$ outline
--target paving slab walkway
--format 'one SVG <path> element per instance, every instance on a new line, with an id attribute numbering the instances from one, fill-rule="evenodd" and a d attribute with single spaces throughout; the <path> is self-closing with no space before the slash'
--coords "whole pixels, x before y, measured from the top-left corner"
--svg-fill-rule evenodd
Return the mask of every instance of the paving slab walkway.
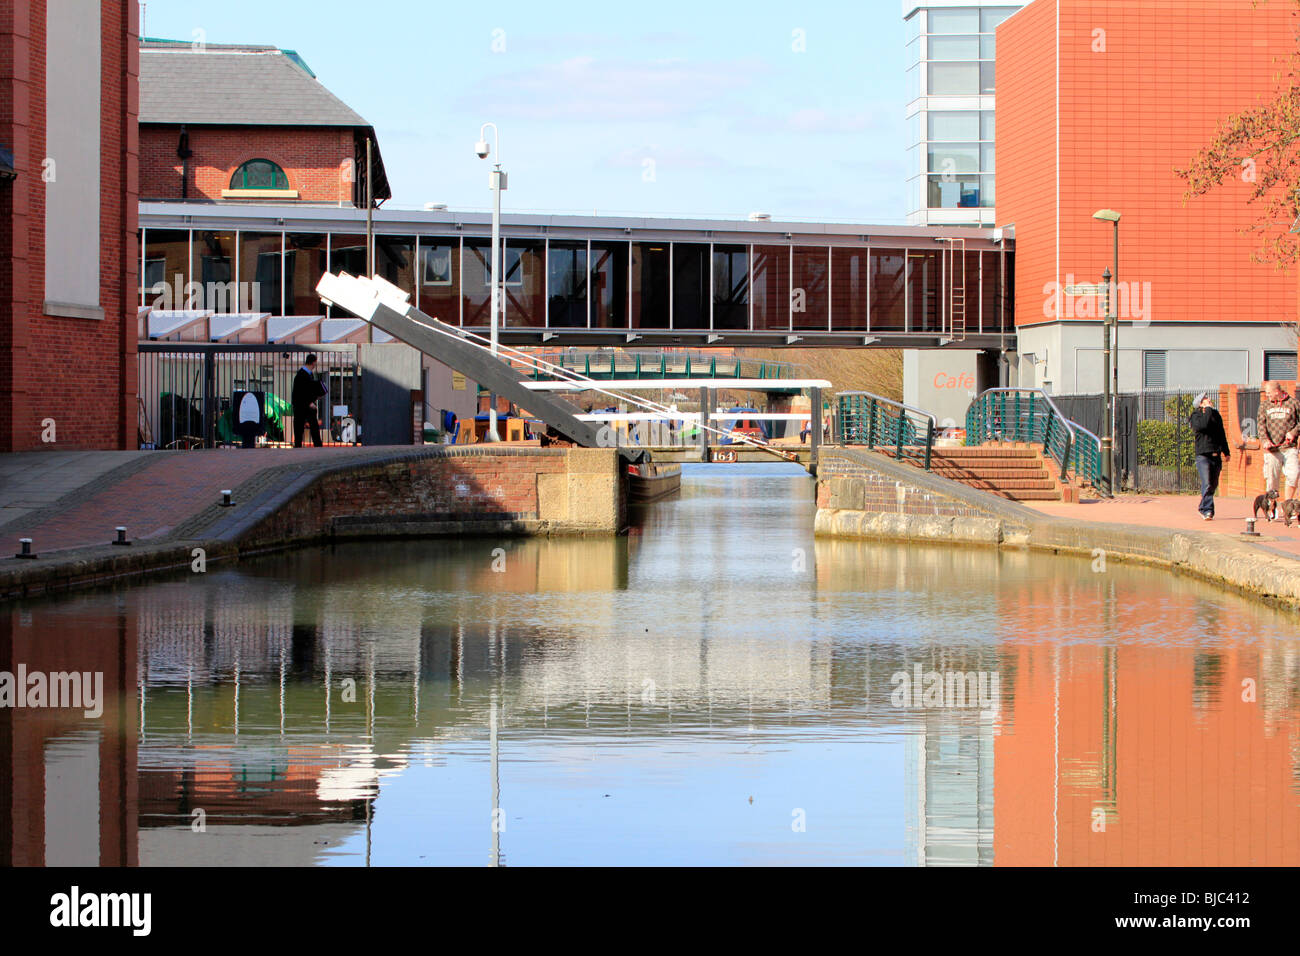
<path id="1" fill-rule="evenodd" d="M 1222 535 L 1256 544 L 1269 550 L 1300 558 L 1300 524 L 1294 523 L 1287 529 L 1280 520 L 1270 523 L 1261 515 L 1257 522 L 1258 539 L 1243 538 L 1245 519 L 1250 516 L 1253 499 L 1215 498 L 1215 519 L 1205 522 L 1198 513 L 1200 495 L 1121 495 L 1114 498 L 1071 503 L 1053 502 L 1023 502 L 1026 506 L 1046 515 L 1074 521 L 1129 525 Z"/>
<path id="2" fill-rule="evenodd" d="M 12 560 L 20 538 L 31 537 L 39 554 L 111 543 L 116 526 L 125 526 L 129 538 L 143 543 L 164 540 L 175 530 L 219 500 L 221 491 L 265 483 L 254 479 L 326 464 L 358 463 L 402 453 L 418 453 L 423 446 L 372 446 L 351 448 L 220 449 L 185 451 L 110 452 L 37 452 L 0 455 L 0 560 Z"/>

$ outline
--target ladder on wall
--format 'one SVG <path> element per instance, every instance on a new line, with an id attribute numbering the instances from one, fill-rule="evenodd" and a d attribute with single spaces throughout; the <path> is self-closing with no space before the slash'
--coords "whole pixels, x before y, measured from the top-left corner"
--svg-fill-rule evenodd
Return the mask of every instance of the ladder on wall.
<path id="1" fill-rule="evenodd" d="M 954 342 L 963 342 L 966 337 L 966 288 L 965 284 L 966 272 L 966 238 L 947 239 L 949 288 L 948 310 L 950 338 Z"/>

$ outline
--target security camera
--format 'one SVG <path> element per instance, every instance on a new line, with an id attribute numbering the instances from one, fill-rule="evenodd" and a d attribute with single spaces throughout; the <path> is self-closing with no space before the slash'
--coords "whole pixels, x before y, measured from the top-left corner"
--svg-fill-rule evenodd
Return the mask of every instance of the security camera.
<path id="1" fill-rule="evenodd" d="M 479 140 L 475 146 L 475 152 L 480 159 L 484 159 L 487 158 L 490 152 L 490 146 L 486 140 Z"/>

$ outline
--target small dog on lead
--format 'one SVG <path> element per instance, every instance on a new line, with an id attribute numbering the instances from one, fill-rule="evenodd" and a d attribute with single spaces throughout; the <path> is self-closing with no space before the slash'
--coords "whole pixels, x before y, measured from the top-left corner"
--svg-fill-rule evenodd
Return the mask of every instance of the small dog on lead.
<path id="1" fill-rule="evenodd" d="M 1293 518 L 1300 522 L 1300 500 L 1294 499 L 1288 499 L 1281 502 L 1279 509 L 1281 513 L 1286 527 L 1290 527 Z"/>
<path id="2" fill-rule="evenodd" d="M 1270 522 L 1275 521 L 1279 493 L 1275 490 L 1270 490 L 1265 493 L 1258 496 L 1254 499 L 1253 510 L 1253 515 L 1257 519 L 1261 510 L 1265 512 L 1266 519 Z"/>

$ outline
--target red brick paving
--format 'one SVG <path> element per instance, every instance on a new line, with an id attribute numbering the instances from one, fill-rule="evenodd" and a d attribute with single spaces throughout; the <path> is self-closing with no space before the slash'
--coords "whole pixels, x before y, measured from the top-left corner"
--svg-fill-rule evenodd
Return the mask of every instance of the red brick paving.
<path id="1" fill-rule="evenodd" d="M 1123 495 L 1116 498 L 1072 504 L 1056 502 L 1024 502 L 1026 506 L 1048 515 L 1081 522 L 1116 523 L 1238 536 L 1245 530 L 1244 519 L 1251 515 L 1252 500 L 1240 498 L 1215 498 L 1216 517 L 1210 522 L 1203 521 L 1198 512 L 1200 495 L 1177 495 L 1155 496 Z M 1256 526 L 1262 537 L 1253 540 L 1277 550 L 1285 551 L 1300 556 L 1300 526 L 1295 523 L 1287 529 L 1280 520 L 1269 524 L 1261 515 Z"/>
<path id="2" fill-rule="evenodd" d="M 18 537 L 33 537 L 33 548 L 40 553 L 69 548 L 109 543 L 115 536 L 114 527 L 125 525 L 129 539 L 144 540 L 161 536 L 219 498 L 222 489 L 234 489 L 265 469 L 326 459 L 374 457 L 379 448 L 238 449 L 199 450 L 182 453 L 159 453 L 158 460 L 117 482 L 110 474 L 82 489 L 84 499 L 56 515 L 41 521 L 39 514 L 17 521 L 5 531 L 12 541 L 0 543 L 6 549 L 11 543 L 16 552 Z"/>

